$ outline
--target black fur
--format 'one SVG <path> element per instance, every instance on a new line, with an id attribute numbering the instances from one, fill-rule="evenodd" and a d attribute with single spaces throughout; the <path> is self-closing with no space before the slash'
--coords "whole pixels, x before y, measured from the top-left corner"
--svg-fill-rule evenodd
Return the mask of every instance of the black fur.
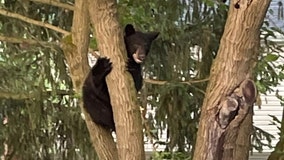
<path id="1" fill-rule="evenodd" d="M 110 72 L 112 69 L 112 65 L 109 59 L 103 58 L 99 58 L 94 66 L 93 66 L 86 79 L 83 86 L 83 98 L 84 106 L 86 110 L 90 115 L 92 119 L 95 123 L 99 124 L 104 127 L 111 129 L 115 128 L 114 127 L 114 124 L 112 108 L 110 102 L 110 98 L 105 78 Z"/>
<path id="2" fill-rule="evenodd" d="M 83 86 L 83 98 L 84 106 L 86 110 L 90 115 L 93 121 L 98 124 L 112 131 L 115 131 L 115 126 L 113 116 L 112 106 L 111 106 L 109 93 L 105 78 L 109 74 L 112 69 L 112 64 L 109 59 L 105 58 L 99 58 L 94 66 L 93 66 L 86 79 Z M 135 85 L 136 90 L 139 91 L 142 87 L 142 75 L 141 64 L 146 57 L 150 49 L 152 41 L 157 38 L 159 32 L 153 32 L 143 33 L 135 30 L 131 24 L 128 24 L 125 28 L 125 33 L 124 40 L 126 47 L 128 59 L 127 65 L 127 69 L 131 74 L 133 78 Z"/>
<path id="3" fill-rule="evenodd" d="M 148 54 L 151 47 L 151 45 L 152 41 L 156 39 L 159 34 L 159 32 L 152 32 L 144 33 L 139 31 L 135 31 L 135 30 L 131 24 L 127 24 L 125 28 L 125 34 L 124 39 L 126 47 L 128 59 L 128 64 L 127 66 L 128 70 L 131 74 L 134 80 L 136 90 L 139 91 L 142 87 L 142 83 L 143 79 L 142 76 L 141 63 L 137 63 L 133 57 L 134 53 L 138 54 L 137 58 L 143 62 Z"/>

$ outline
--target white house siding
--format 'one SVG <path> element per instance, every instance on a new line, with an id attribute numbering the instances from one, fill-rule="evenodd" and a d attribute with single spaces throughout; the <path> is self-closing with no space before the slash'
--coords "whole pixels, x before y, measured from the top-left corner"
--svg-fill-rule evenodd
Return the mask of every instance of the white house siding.
<path id="1" fill-rule="evenodd" d="M 254 112 L 253 121 L 254 125 L 268 132 L 274 136 L 275 138 L 272 142 L 272 146 L 275 146 L 278 141 L 279 136 L 278 135 L 279 131 L 275 125 L 271 125 L 272 119 L 273 118 L 268 115 L 271 115 L 276 116 L 280 121 L 282 118 L 282 109 L 283 109 L 280 103 L 279 99 L 277 99 L 275 95 L 276 94 L 275 92 L 271 92 L 266 95 L 262 95 L 261 97 L 262 103 L 261 109 L 255 106 L 254 108 Z M 284 96 L 284 82 L 280 82 L 282 83 L 277 87 L 274 88 L 274 89 L 279 91 L 279 95 L 280 95 Z M 269 152 L 272 150 L 267 147 L 264 148 L 266 149 L 262 152 Z"/>
<path id="2" fill-rule="evenodd" d="M 280 121 L 282 118 L 282 109 L 283 109 L 280 103 L 279 99 L 277 99 L 275 95 L 276 94 L 275 92 L 271 92 L 266 95 L 261 95 L 261 97 L 262 105 L 260 109 L 256 105 L 254 108 L 254 112 L 253 121 L 254 125 L 271 134 L 275 137 L 272 141 L 271 146 L 275 146 L 278 141 L 279 135 L 278 136 L 279 131 L 276 125 L 272 125 L 272 117 L 268 116 L 271 115 L 276 116 Z M 250 156 L 250 160 L 266 160 L 270 153 L 273 149 L 271 149 L 268 147 L 263 147 L 263 153 L 258 153 L 254 149 L 254 153 Z M 280 82 L 279 86 L 273 88 L 275 91 L 278 90 L 280 95 L 284 95 L 284 82 Z"/>
<path id="3" fill-rule="evenodd" d="M 267 160 L 267 159 L 270 154 L 271 153 L 265 152 L 263 153 L 252 153 L 254 154 L 250 155 L 249 160 Z"/>

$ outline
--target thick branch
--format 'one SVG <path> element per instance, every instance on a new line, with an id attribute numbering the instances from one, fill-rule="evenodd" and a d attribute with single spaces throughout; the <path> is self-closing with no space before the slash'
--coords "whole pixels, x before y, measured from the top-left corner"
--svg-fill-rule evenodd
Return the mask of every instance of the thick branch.
<path id="1" fill-rule="evenodd" d="M 40 3 L 47 4 L 58 7 L 64 8 L 70 10 L 74 10 L 74 6 L 69 4 L 58 2 L 60 1 L 50 0 L 29 0 L 31 1 Z"/>
<path id="2" fill-rule="evenodd" d="M 19 14 L 14 13 L 1 9 L 0 10 L 0 15 L 2 15 L 13 18 L 18 19 L 25 22 L 39 26 L 51 29 L 52 30 L 56 31 L 63 34 L 65 36 L 71 33 L 67 31 L 60 28 L 47 23 L 41 21 L 37 21 L 32 19 Z"/>

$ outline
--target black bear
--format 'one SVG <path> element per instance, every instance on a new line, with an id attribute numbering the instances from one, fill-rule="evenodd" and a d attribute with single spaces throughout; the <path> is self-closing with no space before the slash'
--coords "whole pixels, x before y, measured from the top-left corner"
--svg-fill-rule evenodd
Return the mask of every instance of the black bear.
<path id="1" fill-rule="evenodd" d="M 109 59 L 105 58 L 98 58 L 97 62 L 92 68 L 85 80 L 83 87 L 83 97 L 84 107 L 91 117 L 94 122 L 112 131 L 115 131 L 115 126 L 113 116 L 112 106 L 111 106 L 109 93 L 105 78 L 111 72 L 112 68 L 112 64 Z M 131 74 L 133 78 L 136 90 L 139 91 L 142 87 L 142 75 L 141 64 L 145 59 L 150 49 L 152 41 L 157 38 L 160 32 L 150 32 L 146 33 L 135 31 L 134 27 L 129 23 L 125 28 L 124 42 L 126 47 L 128 59 L 127 65 L 127 69 Z"/>

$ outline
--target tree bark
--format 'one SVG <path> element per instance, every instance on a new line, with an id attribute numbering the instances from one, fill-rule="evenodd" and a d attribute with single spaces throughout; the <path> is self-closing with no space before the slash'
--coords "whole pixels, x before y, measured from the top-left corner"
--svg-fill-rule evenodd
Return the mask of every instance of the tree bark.
<path id="1" fill-rule="evenodd" d="M 113 70 L 107 77 L 107 83 L 111 99 L 111 102 L 113 109 L 115 124 L 116 128 L 118 156 L 120 160 L 144 160 L 145 158 L 143 139 L 142 125 L 139 107 L 136 103 L 137 96 L 134 87 L 133 79 L 126 70 L 126 51 L 120 26 L 118 21 L 116 0 L 89 0 L 89 11 L 92 24 L 95 29 L 94 32 L 98 43 L 98 47 L 101 54 L 110 58 L 110 59 L 113 64 Z"/>
<path id="2" fill-rule="evenodd" d="M 254 67 L 257 62 L 258 52 L 260 40 L 260 27 L 262 26 L 264 18 L 271 0 L 233 0 L 231 2 L 228 16 L 223 36 L 220 43 L 220 47 L 216 58 L 212 66 L 209 83 L 206 92 L 206 96 L 203 103 L 197 138 L 196 149 L 194 153 L 194 160 L 245 160 L 248 156 L 249 140 L 252 122 L 251 119 L 252 104 L 255 99 L 254 84 L 251 80 Z M 225 117 L 221 115 L 233 107 L 236 115 L 224 115 L 234 119 L 226 121 L 220 121 Z M 239 100 L 244 101 L 245 104 L 240 104 Z M 237 96 L 240 92 L 241 89 L 242 95 Z M 250 92 L 254 92 L 251 96 Z"/>
<path id="3" fill-rule="evenodd" d="M 74 88 L 77 93 L 80 93 L 84 80 L 88 73 L 90 69 L 87 56 L 89 43 L 90 29 L 90 24 L 87 3 L 83 0 L 75 0 L 75 9 L 73 19 L 72 31 L 72 35 L 68 36 L 63 39 L 62 45 L 67 63 L 69 67 L 70 74 Z M 90 134 L 90 138 L 99 158 L 103 160 L 117 160 L 117 151 L 116 146 L 112 138 L 111 134 L 101 127 L 93 123 L 89 115 L 85 110 L 82 103 L 80 103 L 80 107 L 85 116 L 85 121 Z"/>

